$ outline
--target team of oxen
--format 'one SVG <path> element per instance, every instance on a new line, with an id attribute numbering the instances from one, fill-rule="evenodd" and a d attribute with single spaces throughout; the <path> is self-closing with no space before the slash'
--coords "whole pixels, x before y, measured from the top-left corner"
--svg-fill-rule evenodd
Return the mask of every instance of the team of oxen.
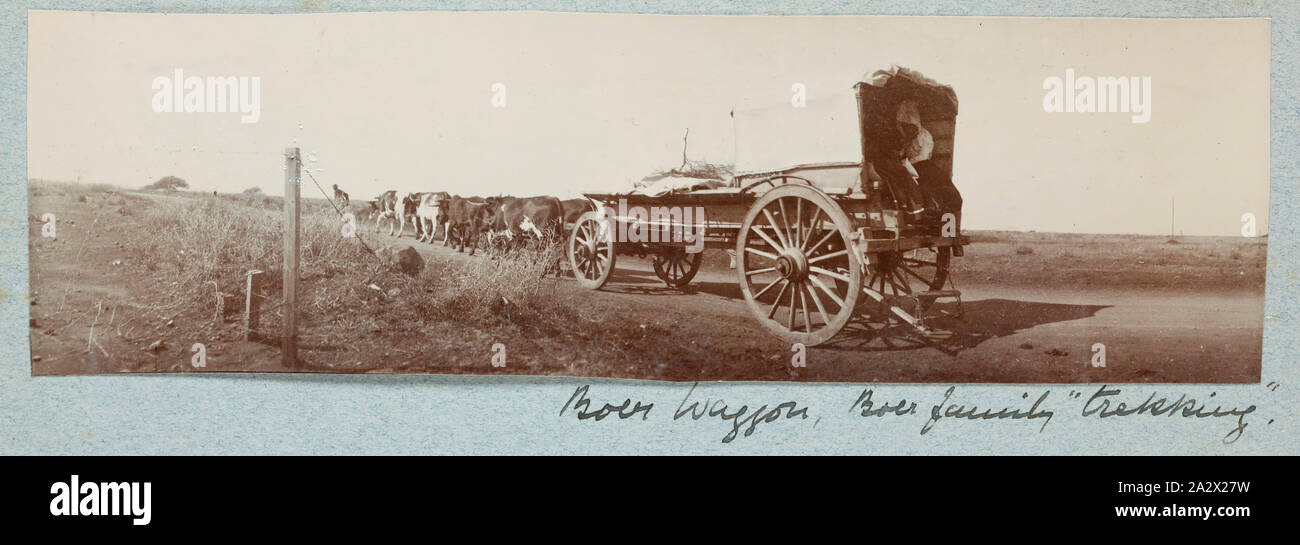
<path id="1" fill-rule="evenodd" d="M 527 238 L 558 243 L 566 233 L 566 225 L 572 225 L 582 213 L 594 208 L 587 199 L 562 200 L 551 196 L 519 197 L 502 196 L 486 197 L 463 197 L 445 192 L 413 192 L 400 197 L 396 190 L 388 190 L 370 202 L 365 214 L 375 222 L 375 232 L 379 233 L 382 223 L 389 223 L 389 235 L 401 237 L 408 223 L 413 226 L 417 240 L 432 243 L 441 230 L 443 245 L 455 247 L 463 253 L 468 245 L 470 256 L 477 251 L 480 237 L 485 235 L 489 244 L 501 238 L 508 248 Z"/>

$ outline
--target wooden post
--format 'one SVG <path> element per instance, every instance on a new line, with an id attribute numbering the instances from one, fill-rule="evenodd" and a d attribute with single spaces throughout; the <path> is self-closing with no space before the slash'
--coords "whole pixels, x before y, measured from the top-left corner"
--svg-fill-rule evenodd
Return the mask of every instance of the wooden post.
<path id="1" fill-rule="evenodd" d="M 284 241 L 283 293 L 284 297 L 284 329 L 281 342 L 282 354 L 282 366 L 287 369 L 298 369 L 299 365 L 297 355 L 296 292 L 299 268 L 298 264 L 300 228 L 299 192 L 300 184 L 300 149 L 295 147 L 285 149 Z"/>
<path id="2" fill-rule="evenodd" d="M 259 270 L 251 270 L 247 273 L 245 301 L 245 308 L 243 320 L 243 337 L 245 341 L 253 341 L 254 331 L 259 326 L 259 315 L 260 297 L 255 292 L 256 285 L 255 277 L 263 272 Z"/>

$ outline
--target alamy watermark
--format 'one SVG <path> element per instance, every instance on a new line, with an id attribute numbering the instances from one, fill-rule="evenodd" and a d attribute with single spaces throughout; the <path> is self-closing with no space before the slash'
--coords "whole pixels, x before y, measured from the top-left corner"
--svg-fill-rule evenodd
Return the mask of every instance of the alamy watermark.
<path id="1" fill-rule="evenodd" d="M 212 76 L 204 77 L 192 76 L 186 77 L 182 69 L 177 68 L 171 76 L 158 76 L 153 79 L 152 88 L 155 92 L 151 101 L 152 110 L 157 113 L 239 113 L 241 123 L 257 123 L 260 118 L 260 76 Z"/>
<path id="2" fill-rule="evenodd" d="M 69 482 L 54 482 L 49 489 L 52 497 L 49 506 L 49 513 L 54 516 L 131 516 L 133 525 L 148 525 L 151 521 L 151 482 L 80 482 L 79 475 L 71 475 Z"/>
<path id="3" fill-rule="evenodd" d="M 617 242 L 640 243 L 663 243 L 672 242 L 685 244 L 687 253 L 698 253 L 704 249 L 704 235 L 707 219 L 704 207 L 656 206 L 647 207 L 636 205 L 629 206 L 626 199 L 619 199 L 617 210 L 607 205 L 600 207 L 597 218 L 601 225 L 600 237 L 614 237 Z"/>
<path id="4" fill-rule="evenodd" d="M 1138 77 L 1076 76 L 1074 68 L 1067 68 L 1064 77 L 1050 76 L 1043 79 L 1043 88 L 1046 92 L 1042 104 L 1045 112 L 1054 113 L 1131 113 L 1130 120 L 1134 124 L 1148 123 L 1151 118 L 1152 94 L 1151 76 Z"/>

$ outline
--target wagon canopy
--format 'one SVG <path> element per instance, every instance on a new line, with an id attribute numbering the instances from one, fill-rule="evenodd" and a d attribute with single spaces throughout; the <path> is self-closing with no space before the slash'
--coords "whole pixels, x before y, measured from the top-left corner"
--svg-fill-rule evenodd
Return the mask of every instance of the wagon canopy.
<path id="1" fill-rule="evenodd" d="M 872 156 L 873 146 L 880 144 L 885 131 L 881 123 L 895 123 L 898 107 L 905 101 L 911 101 L 916 104 L 921 124 L 933 139 L 933 149 L 928 158 L 947 176 L 951 179 L 955 123 L 958 107 L 957 97 L 952 88 L 929 78 L 919 72 L 902 67 L 893 66 L 888 69 L 875 71 L 854 86 L 857 93 L 862 139 L 862 155 Z"/>
<path id="2" fill-rule="evenodd" d="M 856 100 L 851 88 L 842 88 L 823 98 L 809 98 L 805 107 L 795 108 L 788 102 L 757 108 L 736 108 L 733 113 L 735 152 L 735 170 L 737 175 L 772 172 L 802 165 L 848 164 L 860 166 L 862 159 Z"/>
<path id="3" fill-rule="evenodd" d="M 909 98 L 919 102 L 923 119 L 927 117 L 927 112 L 933 117 L 956 117 L 958 102 L 955 93 L 952 88 L 927 77 L 917 71 L 897 66 L 892 66 L 887 69 L 878 70 L 863 78 L 859 83 L 855 84 L 855 88 L 870 87 L 876 92 L 894 96 L 898 100 Z"/>
<path id="4" fill-rule="evenodd" d="M 765 108 L 738 109 L 733 112 L 735 137 L 735 162 L 737 175 L 783 171 L 806 166 L 861 166 L 868 146 L 880 140 L 882 129 L 870 119 L 893 119 L 895 110 L 903 100 L 913 100 L 917 105 L 921 123 L 934 138 L 934 147 L 931 157 L 947 175 L 951 176 L 953 142 L 957 104 L 956 94 L 951 88 L 908 68 L 893 66 L 865 74 L 860 82 L 829 97 L 808 101 L 805 107 L 796 108 L 787 103 Z M 855 179 L 855 175 L 847 174 L 836 178 Z"/>

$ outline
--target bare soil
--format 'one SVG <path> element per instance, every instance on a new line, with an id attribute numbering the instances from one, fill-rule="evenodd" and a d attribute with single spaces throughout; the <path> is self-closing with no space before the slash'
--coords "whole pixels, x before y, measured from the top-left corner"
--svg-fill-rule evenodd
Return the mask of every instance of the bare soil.
<path id="1" fill-rule="evenodd" d="M 723 251 L 707 252 L 704 268 L 689 287 L 672 290 L 656 278 L 645 260 L 623 257 L 611 282 L 601 291 L 586 291 L 569 278 L 547 279 L 548 303 L 566 310 L 549 319 L 513 320 L 509 304 L 500 305 L 501 320 L 470 322 L 414 316 L 402 304 L 431 293 L 392 293 L 394 286 L 349 286 L 367 295 L 364 308 L 341 309 L 323 305 L 301 307 L 301 371 L 320 372 L 521 374 L 680 380 L 783 380 L 806 381 L 1066 383 L 1083 382 L 1169 382 L 1246 383 L 1259 381 L 1262 343 L 1266 240 L 1229 237 L 1163 237 L 996 232 L 975 232 L 965 257 L 955 259 L 955 283 L 963 292 L 962 319 L 940 318 L 933 322 L 941 334 L 925 337 L 868 319 L 852 326 L 829 344 L 809 349 L 806 368 L 790 366 L 790 348 L 771 336 L 750 316 Z M 150 264 L 154 257 L 131 251 L 133 238 L 141 236 L 139 216 L 166 199 L 198 197 L 146 195 L 67 185 L 32 185 L 30 190 L 31 343 L 34 375 L 134 372 L 286 371 L 274 340 L 242 341 L 238 313 L 214 316 L 211 307 L 178 306 L 166 296 L 167 272 Z M 475 259 L 434 244 L 373 233 L 366 223 L 361 235 L 370 246 L 415 247 L 431 266 Z M 306 271 L 300 290 L 326 302 L 341 280 Z M 57 238 L 41 237 L 41 215 L 49 211 L 57 214 Z M 242 299 L 239 286 L 214 288 L 212 298 Z M 191 366 L 193 344 L 204 344 L 207 367 Z M 1106 345 L 1106 367 L 1091 366 L 1095 343 Z M 491 366 L 498 342 L 505 350 L 506 366 Z M 940 309 L 957 311 L 952 302 Z"/>

